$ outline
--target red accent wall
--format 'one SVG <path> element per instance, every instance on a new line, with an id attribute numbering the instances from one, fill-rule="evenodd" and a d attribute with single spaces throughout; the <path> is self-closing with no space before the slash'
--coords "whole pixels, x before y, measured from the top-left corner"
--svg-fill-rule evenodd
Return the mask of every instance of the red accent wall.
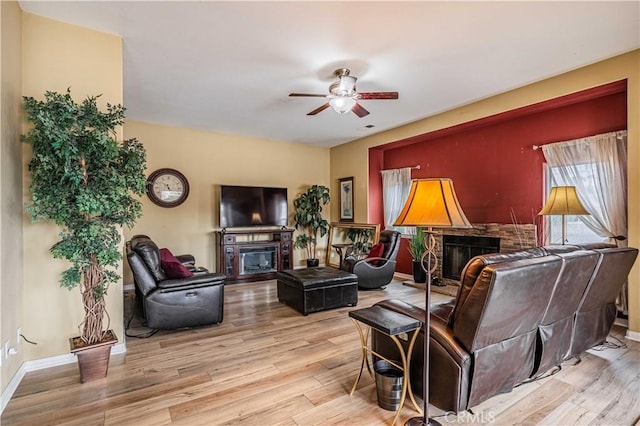
<path id="1" fill-rule="evenodd" d="M 471 223 L 513 223 L 512 212 L 518 223 L 533 223 L 542 206 L 543 194 L 543 168 L 544 158 L 542 150 L 532 150 L 533 146 L 625 129 L 627 125 L 627 97 L 625 80 L 467 123 L 370 149 L 370 171 L 370 222 L 383 223 L 380 170 L 420 165 L 421 169 L 412 171 L 412 178 L 445 177 L 452 179 L 462 208 Z M 405 240 L 400 252 L 397 271 L 410 274 L 412 270 Z"/>

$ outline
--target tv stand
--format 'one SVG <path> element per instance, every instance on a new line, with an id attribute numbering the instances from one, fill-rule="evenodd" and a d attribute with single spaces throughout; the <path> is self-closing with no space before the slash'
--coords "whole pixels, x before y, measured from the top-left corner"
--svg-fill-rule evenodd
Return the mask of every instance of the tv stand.
<path id="1" fill-rule="evenodd" d="M 243 230 L 225 229 L 215 232 L 218 251 L 217 262 L 217 270 L 227 276 L 226 283 L 231 283 L 274 279 L 278 271 L 291 269 L 293 265 L 293 248 L 292 235 L 294 230 L 284 227 L 280 229 Z"/>

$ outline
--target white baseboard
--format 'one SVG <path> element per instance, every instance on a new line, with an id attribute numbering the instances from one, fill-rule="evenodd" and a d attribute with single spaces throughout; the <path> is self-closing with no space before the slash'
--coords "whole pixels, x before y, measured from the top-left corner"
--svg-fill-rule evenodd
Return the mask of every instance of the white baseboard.
<path id="1" fill-rule="evenodd" d="M 633 331 L 627 330 L 626 334 L 626 338 L 630 340 L 636 341 L 640 342 L 640 332 Z"/>
<path id="2" fill-rule="evenodd" d="M 23 362 L 9 383 L 0 396 L 0 415 L 1 415 L 27 372 L 35 371 L 76 362 L 76 355 L 72 354 L 61 355 Z M 126 353 L 126 343 L 120 343 L 115 345 L 111 349 L 111 356 Z"/>
<path id="3" fill-rule="evenodd" d="M 11 398 L 17 389 L 21 381 L 24 377 L 26 372 L 25 367 L 25 363 L 22 363 L 18 370 L 6 387 L 0 396 L 0 415 L 1 415 L 9 402 Z"/>

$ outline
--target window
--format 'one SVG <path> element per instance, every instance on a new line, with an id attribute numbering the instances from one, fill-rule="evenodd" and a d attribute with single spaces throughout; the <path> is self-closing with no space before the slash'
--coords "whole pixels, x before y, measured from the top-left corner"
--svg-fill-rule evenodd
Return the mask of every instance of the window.
<path id="1" fill-rule="evenodd" d="M 400 231 L 403 234 L 415 234 L 415 227 L 396 227 L 392 225 L 402 210 L 410 191 L 411 185 L 411 168 L 403 168 L 401 169 L 381 170 L 382 178 L 383 201 L 385 229 Z"/>
<path id="2" fill-rule="evenodd" d="M 585 223 L 580 216 L 574 215 L 565 215 L 566 230 L 565 234 L 566 244 L 573 244 L 597 242 L 606 242 L 608 238 L 600 236 Z M 544 216 L 545 236 L 545 244 L 561 244 L 562 236 L 562 216 L 552 215 L 554 216 Z M 545 203 L 552 187 L 556 186 L 571 185 L 562 180 L 561 166 L 553 167 L 546 166 L 545 169 L 546 180 L 545 197 Z M 592 176 L 594 163 L 588 163 L 576 166 L 580 171 L 580 176 Z M 587 184 L 587 190 L 580 192 L 579 196 L 583 202 L 587 199 L 592 197 L 595 192 L 595 188 L 591 185 Z M 593 182 L 593 179 L 588 179 L 587 182 Z"/>

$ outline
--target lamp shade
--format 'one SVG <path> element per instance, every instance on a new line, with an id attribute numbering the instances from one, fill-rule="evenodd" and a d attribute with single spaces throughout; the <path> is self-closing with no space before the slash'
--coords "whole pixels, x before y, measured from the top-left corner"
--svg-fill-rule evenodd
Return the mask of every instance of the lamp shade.
<path id="1" fill-rule="evenodd" d="M 552 187 L 550 194 L 545 205 L 538 215 L 588 215 L 589 213 L 582 204 L 577 194 L 575 186 L 560 186 L 556 187 Z"/>
<path id="2" fill-rule="evenodd" d="M 460 206 L 451 179 L 445 178 L 433 178 L 429 179 L 417 179 L 412 181 L 412 185 L 406 202 L 401 212 L 395 222 L 394 226 L 452 227 L 465 228 L 472 227 Z"/>

